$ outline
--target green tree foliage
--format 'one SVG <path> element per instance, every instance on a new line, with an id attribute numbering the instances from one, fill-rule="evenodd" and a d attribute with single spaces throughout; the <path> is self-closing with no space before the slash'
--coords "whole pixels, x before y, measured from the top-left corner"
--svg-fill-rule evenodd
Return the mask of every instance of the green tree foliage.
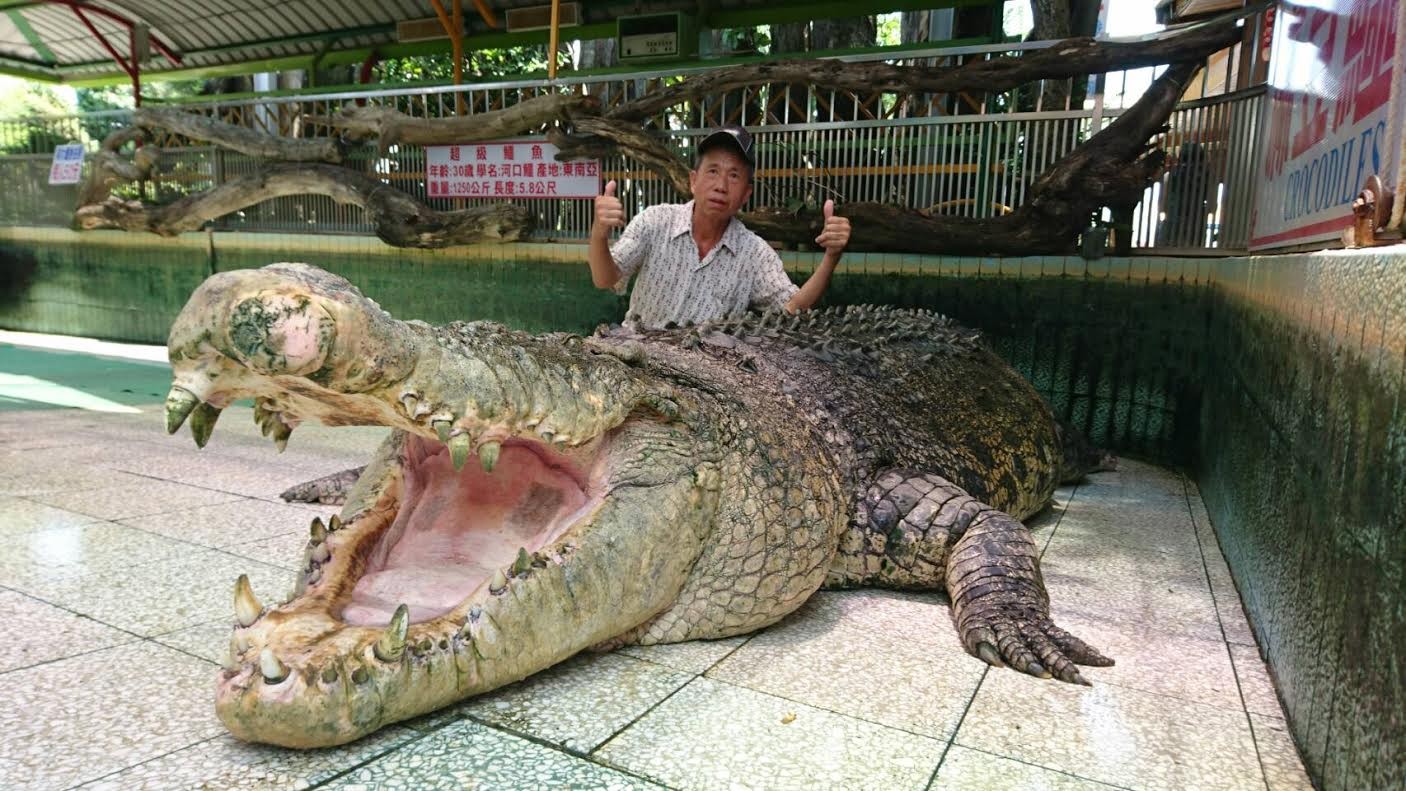
<path id="1" fill-rule="evenodd" d="M 34 116 L 62 115 L 72 112 L 72 108 L 55 87 L 42 83 L 6 78 L 0 84 L 0 118 L 16 119 Z M 4 124 L 0 129 L 0 151 L 7 153 L 44 153 L 52 151 L 57 144 L 77 141 L 78 130 L 69 128 L 61 122 L 40 122 L 42 123 Z"/>
<path id="2" fill-rule="evenodd" d="M 465 53 L 464 75 L 465 81 L 503 80 L 524 78 L 544 72 L 547 66 L 546 47 L 542 45 L 525 45 L 514 47 L 474 50 Z M 450 53 L 390 59 L 381 62 L 377 68 L 382 83 L 396 83 L 451 82 L 453 77 L 453 59 Z"/>

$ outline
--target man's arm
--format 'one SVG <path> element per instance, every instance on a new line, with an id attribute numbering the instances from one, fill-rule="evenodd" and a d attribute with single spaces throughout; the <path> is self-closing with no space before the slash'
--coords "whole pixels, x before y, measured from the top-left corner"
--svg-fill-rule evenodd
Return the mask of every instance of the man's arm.
<path id="1" fill-rule="evenodd" d="M 616 183 L 613 179 L 606 184 L 603 194 L 596 197 L 594 205 L 594 221 L 590 232 L 588 257 L 593 283 L 597 288 L 606 289 L 612 288 L 621 280 L 622 274 L 610 251 L 610 229 L 625 226 L 623 205 L 615 195 Z"/>
<path id="2" fill-rule="evenodd" d="M 834 216 L 834 200 L 827 200 L 823 207 L 824 226 L 821 233 L 816 239 L 817 244 L 826 250 L 820 264 L 800 289 L 784 306 L 787 311 L 792 313 L 809 309 L 819 300 L 828 286 L 831 276 L 839 261 L 850 237 L 850 224 L 847 218 Z"/>

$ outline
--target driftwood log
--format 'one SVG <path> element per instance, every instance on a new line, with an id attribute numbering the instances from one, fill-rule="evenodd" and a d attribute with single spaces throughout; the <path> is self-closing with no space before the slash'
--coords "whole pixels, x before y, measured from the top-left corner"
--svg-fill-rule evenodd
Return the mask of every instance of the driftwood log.
<path id="1" fill-rule="evenodd" d="M 81 196 L 74 223 L 81 228 L 117 228 L 171 235 L 195 229 L 220 216 L 275 197 L 315 193 L 367 209 L 381 239 L 394 246 L 429 247 L 523 238 L 532 228 L 531 210 L 506 204 L 440 213 L 371 176 L 339 165 L 347 142 L 376 137 L 383 150 L 393 143 L 420 145 L 465 143 L 545 130 L 563 159 L 624 154 L 655 170 L 683 196 L 688 196 L 688 167 L 664 138 L 641 127 L 642 121 L 685 101 L 761 83 L 808 83 L 857 92 L 1000 92 L 1026 82 L 1165 63 L 1173 64 L 1143 97 L 1110 126 L 1066 155 L 1031 185 L 1026 202 L 1013 212 L 996 218 L 941 217 L 886 204 L 844 203 L 838 211 L 852 220 L 851 249 L 905 252 L 1030 254 L 1064 252 L 1102 206 L 1131 206 L 1161 169 L 1164 157 L 1147 143 L 1163 126 L 1200 61 L 1240 39 L 1239 13 L 1135 42 L 1070 39 L 1024 55 L 941 68 L 833 61 L 796 61 L 733 67 L 706 72 L 621 105 L 603 116 L 595 98 L 571 94 L 538 97 L 498 111 L 438 119 L 415 119 L 388 108 L 351 108 L 336 116 L 303 119 L 340 131 L 336 137 L 288 139 L 170 110 L 139 110 L 132 125 L 105 140 Z M 113 183 L 147 178 L 161 153 L 153 147 L 140 148 L 128 163 L 117 152 L 140 131 L 160 128 L 270 161 L 262 170 L 160 207 L 111 197 Z M 743 215 L 743 221 L 766 239 L 807 244 L 819 233 L 819 213 L 765 208 Z"/>
<path id="2" fill-rule="evenodd" d="M 102 203 L 81 207 L 76 214 L 77 225 L 86 230 L 105 228 L 149 232 L 168 237 L 198 229 L 206 222 L 272 198 L 305 194 L 326 195 L 338 203 L 355 205 L 367 210 L 375 224 L 377 236 L 390 245 L 400 247 L 433 248 L 484 241 L 513 241 L 527 237 L 533 228 L 534 214 L 530 208 L 503 203 L 445 212 L 436 211 L 380 181 L 348 169 L 330 165 L 280 163 L 160 207 L 111 197 Z"/>
<path id="3" fill-rule="evenodd" d="M 535 130 L 554 123 L 599 114 L 599 102 L 595 97 L 573 94 L 554 94 L 528 99 L 505 109 L 472 115 L 433 119 L 416 118 L 387 107 L 355 107 L 344 110 L 335 116 L 303 116 L 306 121 L 339 129 L 348 139 L 360 140 L 375 136 L 383 150 L 392 144 L 437 145 L 469 143 L 495 139 Z"/>
<path id="4" fill-rule="evenodd" d="M 274 135 L 227 123 L 214 118 L 187 113 L 172 109 L 140 108 L 133 112 L 133 125 L 152 131 L 163 130 L 192 139 L 213 143 L 227 149 L 258 158 L 279 161 L 340 163 L 343 159 L 346 147 L 337 138 L 290 138 Z"/>
<path id="5" fill-rule="evenodd" d="M 639 122 L 680 103 L 766 83 L 812 84 L 854 93 L 893 92 L 955 93 L 960 92 L 1000 93 L 1034 80 L 1076 77 L 1113 70 L 1188 61 L 1198 61 L 1239 41 L 1241 33 L 1234 23 L 1237 17 L 1228 16 L 1169 32 L 1145 41 L 1100 41 L 1090 38 L 1067 39 L 1017 57 L 1003 57 L 948 67 L 903 66 L 884 63 L 802 60 L 737 66 L 705 72 L 665 88 L 652 91 L 607 113 L 608 119 Z"/>
<path id="6" fill-rule="evenodd" d="M 123 182 L 139 182 L 148 178 L 152 169 L 160 162 L 160 149 L 138 149 L 131 160 L 124 158 L 118 151 L 125 145 L 138 139 L 143 131 L 139 127 L 131 126 L 114 132 L 105 138 L 93 160 L 89 175 L 79 188 L 78 206 L 82 206 L 101 202 L 109 196 L 113 187 Z"/>
<path id="7" fill-rule="evenodd" d="M 989 218 L 968 218 L 936 216 L 892 205 L 862 202 L 842 204 L 835 211 L 851 220 L 852 231 L 849 250 L 896 251 L 942 254 L 1027 254 L 1065 251 L 1074 237 L 1088 225 L 1091 214 L 1105 206 L 1136 202 L 1148 182 L 1161 170 L 1165 154 L 1146 143 L 1161 128 L 1199 66 L 1185 63 L 1172 65 L 1137 102 L 1100 133 L 1064 157 L 1034 183 L 1027 201 L 1010 214 Z M 764 209 L 742 215 L 743 224 L 769 240 L 792 243 L 812 243 L 823 223 L 819 212 Z"/>
<path id="8" fill-rule="evenodd" d="M 690 168 L 657 136 L 633 123 L 599 118 L 583 118 L 573 125 L 578 134 L 568 135 L 558 130 L 549 130 L 548 139 L 559 148 L 558 159 L 603 158 L 621 151 L 650 167 L 671 183 L 681 196 L 690 196 L 689 176 Z"/>

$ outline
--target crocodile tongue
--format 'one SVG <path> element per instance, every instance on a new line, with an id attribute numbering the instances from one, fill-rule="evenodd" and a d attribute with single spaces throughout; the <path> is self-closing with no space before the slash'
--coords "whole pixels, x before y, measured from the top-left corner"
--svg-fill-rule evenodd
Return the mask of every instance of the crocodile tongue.
<path id="1" fill-rule="evenodd" d="M 600 499 L 586 490 L 586 474 L 569 458 L 544 444 L 511 439 L 503 444 L 492 473 L 475 464 L 456 472 L 445 448 L 416 437 L 407 438 L 403 490 L 398 514 L 369 556 L 340 618 L 349 625 L 384 625 L 399 604 L 407 604 L 412 622 L 425 621 L 448 613 L 497 572 L 515 563 L 522 552 L 531 557 L 580 519 Z"/>

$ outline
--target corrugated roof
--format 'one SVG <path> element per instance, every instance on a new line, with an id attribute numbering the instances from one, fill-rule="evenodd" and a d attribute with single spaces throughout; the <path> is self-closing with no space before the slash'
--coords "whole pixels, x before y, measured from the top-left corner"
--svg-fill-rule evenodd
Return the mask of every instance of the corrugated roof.
<path id="1" fill-rule="evenodd" d="M 414 45 L 397 42 L 397 22 L 436 17 L 430 0 L 0 0 L 0 72 L 71 82 L 95 81 L 123 74 L 94 29 L 125 58 L 129 54 L 128 36 L 132 24 L 145 26 L 150 34 L 150 57 L 141 63 L 142 74 L 149 77 L 179 71 L 195 76 L 257 62 L 268 69 L 305 67 L 310 56 L 321 56 L 330 64 L 363 59 L 373 47 L 385 58 L 447 49 L 447 40 Z M 580 0 L 584 25 L 595 25 L 594 36 L 611 35 L 602 25 L 624 15 L 668 11 L 698 14 L 701 5 L 714 15 L 740 12 L 752 21 L 758 14 L 790 13 L 796 18 L 877 13 L 881 11 L 991 4 L 1000 0 L 819 0 L 750 0 Z M 467 37 L 506 32 L 502 27 L 493 30 L 479 16 L 472 0 L 462 0 Z M 506 9 L 547 5 L 551 0 L 483 0 L 503 26 Z M 478 38 L 489 46 L 522 42 L 519 36 L 511 40 Z M 522 34 L 543 40 L 546 32 Z M 278 63 L 283 58 L 300 59 L 299 63 Z"/>
<path id="2" fill-rule="evenodd" d="M 142 63 L 142 73 L 153 75 L 178 69 L 199 69 L 276 58 L 395 45 L 397 21 L 435 16 L 429 0 L 141 0 L 46 0 L 42 2 L 0 1 L 0 64 L 41 77 L 81 80 L 110 75 L 119 68 L 83 17 L 126 58 L 130 24 L 144 25 L 151 34 L 151 57 Z M 466 26 L 473 32 L 476 13 L 471 2 L 465 2 Z"/>

